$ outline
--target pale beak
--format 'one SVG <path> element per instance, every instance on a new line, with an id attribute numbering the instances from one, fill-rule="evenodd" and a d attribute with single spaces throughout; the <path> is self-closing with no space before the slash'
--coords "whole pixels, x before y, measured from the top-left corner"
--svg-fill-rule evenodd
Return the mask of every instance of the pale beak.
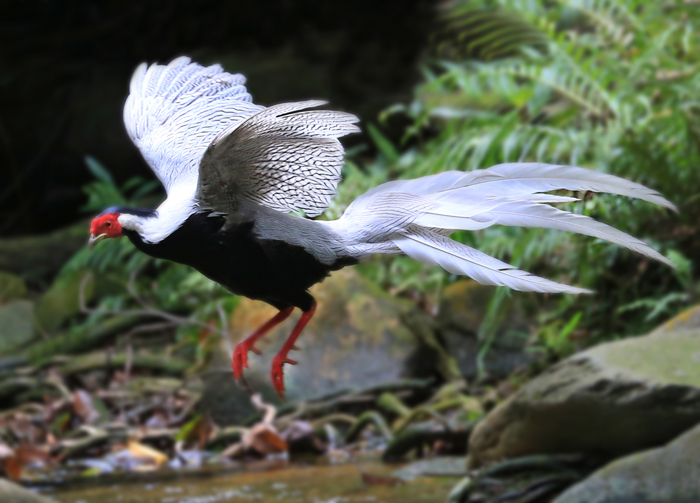
<path id="1" fill-rule="evenodd" d="M 101 241 L 107 237 L 107 235 L 103 233 L 97 236 L 93 234 L 91 234 L 89 239 L 88 242 L 88 247 L 89 249 L 93 249 L 97 243 Z"/>

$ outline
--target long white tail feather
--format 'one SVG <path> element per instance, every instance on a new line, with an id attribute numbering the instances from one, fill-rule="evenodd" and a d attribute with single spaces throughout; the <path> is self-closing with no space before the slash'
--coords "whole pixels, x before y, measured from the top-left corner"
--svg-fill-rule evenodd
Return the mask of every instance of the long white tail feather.
<path id="1" fill-rule="evenodd" d="M 501 225 L 515 227 L 535 227 L 556 229 L 599 238 L 625 247 L 673 267 L 672 263 L 665 257 L 654 250 L 642 241 L 630 235 L 589 217 L 561 210 L 548 205 L 513 202 L 509 202 L 470 218 L 461 218 L 454 216 L 438 216 L 427 213 L 418 217 L 415 223 L 424 226 L 451 229 L 474 230 L 488 227 L 492 225 Z"/>
<path id="2" fill-rule="evenodd" d="M 583 215 L 575 214 L 545 204 L 573 202 L 578 198 L 545 193 L 554 190 L 604 192 L 641 199 L 677 211 L 675 206 L 656 192 L 642 185 L 611 175 L 576 167 L 531 163 L 510 163 L 470 172 L 449 171 L 413 180 L 401 180 L 385 183 L 367 192 L 354 201 L 339 220 L 323 223 L 331 227 L 343 237 L 349 250 L 359 257 L 374 253 L 404 253 L 425 263 L 436 264 L 453 273 L 466 275 L 483 284 L 500 285 L 523 291 L 585 293 L 590 291 L 536 277 L 446 237 L 454 230 L 479 230 L 495 225 L 548 228 L 567 231 L 603 239 L 625 247 L 673 267 L 671 262 L 642 241 L 612 227 Z"/>
<path id="3" fill-rule="evenodd" d="M 438 265 L 449 272 L 459 275 L 466 275 L 483 284 L 501 286 L 505 286 L 519 291 L 565 293 L 591 293 L 591 291 L 558 283 L 532 275 L 525 271 L 519 270 L 504 262 L 427 229 L 419 228 L 412 228 L 410 234 L 392 236 L 392 240 L 406 255 L 425 263 Z"/>
<path id="4" fill-rule="evenodd" d="M 446 192 L 458 189 L 463 196 L 482 195 L 486 192 L 501 197 L 509 197 L 540 192 L 548 192 L 554 190 L 586 191 L 607 193 L 640 199 L 677 211 L 676 207 L 657 192 L 637 183 L 611 175 L 577 167 L 553 165 L 537 163 L 508 163 L 494 166 L 485 170 L 478 170 L 467 173 L 450 187 L 446 187 L 442 190 Z"/>

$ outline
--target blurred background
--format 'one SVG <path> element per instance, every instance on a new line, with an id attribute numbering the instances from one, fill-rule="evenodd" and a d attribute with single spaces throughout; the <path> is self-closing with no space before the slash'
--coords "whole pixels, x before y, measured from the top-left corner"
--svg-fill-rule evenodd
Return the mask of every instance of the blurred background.
<path id="1" fill-rule="evenodd" d="M 684 451 L 700 438 L 700 370 L 700 310 L 696 310 L 700 248 L 700 77 L 698 51 L 700 3 L 693 0 L 647 2 L 640 0 L 279 1 L 121 2 L 7 0 L 0 5 L 0 371 L 0 457 L 5 476 L 50 494 L 60 501 L 97 501 L 112 493 L 84 481 L 149 471 L 124 502 L 162 501 L 143 487 L 183 468 L 220 471 L 212 483 L 167 486 L 192 497 L 237 490 L 297 501 L 368 498 L 384 501 L 443 501 L 454 487 L 450 501 L 549 501 L 573 484 L 556 502 L 586 501 L 605 480 L 595 469 L 618 457 L 667 444 L 686 430 L 695 436 L 664 448 Z M 281 403 L 269 385 L 269 358 L 291 328 L 288 323 L 273 333 L 262 357 L 251 356 L 247 385 L 237 385 L 229 372 L 230 347 L 274 312 L 262 304 L 235 297 L 187 267 L 149 258 L 125 240 L 107 240 L 90 253 L 86 248 L 90 218 L 112 204 L 157 207 L 165 193 L 126 134 L 121 116 L 131 74 L 139 62 L 166 63 L 180 55 L 245 76 L 254 101 L 262 105 L 316 98 L 361 117 L 362 134 L 342 139 L 348 155 L 339 195 L 323 218 L 338 218 L 354 198 L 384 181 L 521 161 L 571 164 L 617 175 L 655 188 L 680 208 L 678 214 L 622 197 L 578 192 L 565 209 L 599 219 L 646 241 L 675 264 L 675 270 L 594 238 L 538 229 L 496 228 L 455 234 L 458 240 L 537 275 L 597 291 L 589 296 L 527 294 L 484 286 L 402 257 L 379 256 L 340 272 L 312 290 L 322 307 L 302 339 L 299 366 L 287 370 L 288 400 Z M 680 482 L 700 478 L 679 469 L 679 480 L 658 479 L 659 493 L 686 487 L 665 502 L 700 497 L 700 487 Z M 263 461 L 286 467 L 255 478 L 247 468 Z M 380 462 L 417 460 L 439 463 L 398 468 Z M 642 490 L 628 475 L 615 473 L 633 495 Z M 326 473 L 328 461 L 347 461 Z M 330 488 L 318 481 L 338 477 Z"/>

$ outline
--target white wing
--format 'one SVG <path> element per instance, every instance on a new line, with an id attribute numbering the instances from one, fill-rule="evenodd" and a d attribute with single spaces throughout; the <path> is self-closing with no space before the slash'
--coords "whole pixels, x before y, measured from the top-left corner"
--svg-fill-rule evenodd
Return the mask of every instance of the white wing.
<path id="1" fill-rule="evenodd" d="M 219 64 L 206 67 L 193 63 L 186 57 L 179 57 L 166 66 L 154 64 L 149 67 L 143 62 L 135 71 L 130 84 L 130 94 L 124 106 L 124 120 L 128 134 L 164 186 L 170 197 L 176 188 L 178 193 L 193 195 L 197 184 L 199 162 L 208 146 L 223 132 L 265 108 L 254 104 L 244 85 L 245 79 L 242 75 L 225 73 Z"/>
<path id="2" fill-rule="evenodd" d="M 359 120 L 354 115 L 334 111 L 306 109 L 325 104 L 321 101 L 307 101 L 272 106 L 250 117 L 242 123 L 222 132 L 205 154 L 201 164 L 197 199 L 200 206 L 223 212 L 235 210 L 238 200 L 247 199 L 281 212 L 302 210 L 309 216 L 318 216 L 325 210 L 336 193 L 343 164 L 344 149 L 337 138 L 360 130 L 354 124 Z"/>

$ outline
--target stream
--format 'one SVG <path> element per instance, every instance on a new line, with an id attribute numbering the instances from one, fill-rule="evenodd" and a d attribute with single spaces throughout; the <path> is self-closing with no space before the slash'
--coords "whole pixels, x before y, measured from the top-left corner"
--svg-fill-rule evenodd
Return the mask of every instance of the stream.
<path id="1" fill-rule="evenodd" d="M 45 494 L 63 503 L 212 503 L 234 501 L 282 501 L 292 503 L 357 503 L 361 502 L 384 503 L 432 503 L 444 501 L 458 479 L 448 476 L 419 476 L 398 485 L 391 485 L 390 481 L 399 480 L 382 478 L 391 476 L 401 465 L 387 465 L 373 461 L 332 465 L 287 465 L 283 462 L 267 462 L 248 468 L 244 471 L 221 471 L 173 472 L 169 474 L 135 474 L 111 480 L 107 477 L 41 490 Z M 374 480 L 368 484 L 364 481 L 360 469 Z"/>

